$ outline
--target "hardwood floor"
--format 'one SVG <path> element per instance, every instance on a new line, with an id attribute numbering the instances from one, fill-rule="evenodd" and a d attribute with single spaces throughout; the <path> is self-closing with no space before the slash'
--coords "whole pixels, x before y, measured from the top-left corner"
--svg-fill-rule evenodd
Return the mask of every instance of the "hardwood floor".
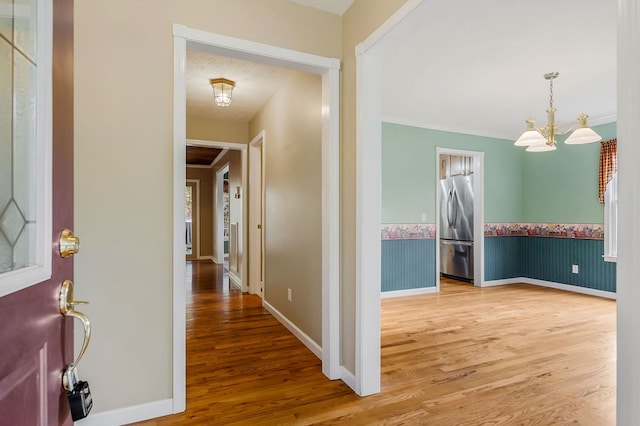
<path id="1" fill-rule="evenodd" d="M 451 280 L 443 280 L 440 294 L 435 294 L 382 300 L 382 393 L 364 398 L 357 397 L 342 381 L 329 381 L 322 375 L 320 361 L 261 307 L 261 298 L 251 295 L 244 295 L 222 283 L 222 268 L 205 261 L 191 263 L 192 276 L 188 277 L 187 336 L 187 409 L 185 413 L 141 423 L 145 425 L 281 425 L 285 424 L 420 425 L 615 425 L 615 301 L 521 284 L 481 289 Z"/>

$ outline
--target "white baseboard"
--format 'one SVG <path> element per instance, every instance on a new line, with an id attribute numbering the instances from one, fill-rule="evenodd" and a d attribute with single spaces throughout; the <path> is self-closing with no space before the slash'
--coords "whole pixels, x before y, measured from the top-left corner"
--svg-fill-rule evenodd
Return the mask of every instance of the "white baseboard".
<path id="1" fill-rule="evenodd" d="M 558 289 L 573 292 L 589 295 L 612 299 L 616 300 L 617 296 L 616 293 L 600 290 L 577 286 L 558 283 L 540 280 L 529 278 L 525 278 L 521 281 L 529 284 Z"/>
<path id="2" fill-rule="evenodd" d="M 281 323 L 297 338 L 313 353 L 320 359 L 322 359 L 322 348 L 313 340 L 282 314 L 276 309 L 271 305 L 263 299 L 262 306 L 268 311 Z"/>
<path id="3" fill-rule="evenodd" d="M 212 255 L 212 259 L 214 263 L 219 264 L 223 263 L 224 262 L 220 262 L 217 257 L 213 256 Z"/>
<path id="4" fill-rule="evenodd" d="M 355 375 L 349 371 L 343 366 L 340 366 L 341 374 L 341 380 L 346 384 L 357 394 L 359 393 L 357 388 Z"/>
<path id="5" fill-rule="evenodd" d="M 565 284 L 523 277 L 519 277 L 517 278 L 513 278 L 501 280 L 487 281 L 484 282 L 483 287 L 512 284 L 521 283 L 545 287 L 594 296 L 617 300 L 617 296 L 615 292 L 611 292 L 572 285 Z"/>
<path id="6" fill-rule="evenodd" d="M 505 285 L 511 284 L 522 283 L 524 282 L 525 278 L 509 278 L 507 279 L 484 281 L 481 286 L 482 287 L 487 287 Z"/>
<path id="7" fill-rule="evenodd" d="M 381 292 L 381 299 L 399 297 L 412 296 L 424 294 L 430 294 L 438 292 L 437 287 L 429 287 L 410 289 Z"/>
<path id="8" fill-rule="evenodd" d="M 197 259 L 200 260 L 210 260 L 216 263 L 214 257 L 212 256 L 201 256 Z"/>
<path id="9" fill-rule="evenodd" d="M 86 418 L 75 422 L 74 425 L 81 426 L 111 426 L 128 424 L 173 414 L 173 399 L 167 399 L 109 411 L 101 412 L 94 414 L 90 413 Z"/>
<path id="10" fill-rule="evenodd" d="M 242 290 L 241 280 L 240 279 L 237 275 L 230 271 L 229 272 L 229 281 L 230 285 L 233 285 L 239 289 Z"/>

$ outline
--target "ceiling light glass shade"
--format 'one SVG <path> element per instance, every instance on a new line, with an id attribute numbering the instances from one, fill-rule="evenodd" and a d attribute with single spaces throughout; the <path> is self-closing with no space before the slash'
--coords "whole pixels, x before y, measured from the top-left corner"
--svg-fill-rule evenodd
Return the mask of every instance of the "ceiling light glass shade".
<path id="1" fill-rule="evenodd" d="M 535 127 L 535 120 L 530 116 L 526 121 L 527 125 L 526 131 L 515 141 L 514 146 L 529 146 L 535 144 L 545 143 L 546 139 Z"/>
<path id="2" fill-rule="evenodd" d="M 526 149 L 527 152 L 540 152 L 555 151 L 557 148 L 555 144 L 548 145 L 545 141 L 544 143 L 533 145 L 529 145 Z"/>
<path id="3" fill-rule="evenodd" d="M 214 92 L 214 96 L 215 104 L 220 107 L 227 107 L 231 105 L 232 97 L 232 92 L 235 86 L 235 82 L 224 78 L 219 78 L 215 79 L 211 79 L 210 82 Z"/>
<path id="4" fill-rule="evenodd" d="M 578 118 L 579 124 L 577 129 L 565 140 L 565 144 L 583 144 L 601 141 L 602 137 L 589 127 L 588 127 L 586 123 L 586 119 L 588 118 L 585 114 L 581 114 Z"/>
<path id="5" fill-rule="evenodd" d="M 587 128 L 580 128 L 576 130 L 566 139 L 565 144 L 583 144 L 601 141 L 603 138 L 590 128 L 586 127 Z"/>
<path id="6" fill-rule="evenodd" d="M 539 131 L 535 130 L 527 130 L 515 141 L 514 146 L 528 146 L 546 143 L 546 139 Z"/>

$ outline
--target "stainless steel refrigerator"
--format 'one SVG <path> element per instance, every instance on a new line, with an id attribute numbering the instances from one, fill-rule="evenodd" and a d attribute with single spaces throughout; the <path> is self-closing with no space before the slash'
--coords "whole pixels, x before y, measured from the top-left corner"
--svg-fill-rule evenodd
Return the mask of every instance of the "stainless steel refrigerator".
<path id="1" fill-rule="evenodd" d="M 474 270 L 473 211 L 474 206 L 473 175 L 466 176 L 455 176 L 440 180 L 439 196 L 440 212 L 440 242 L 440 272 L 445 275 L 469 281 L 473 281 Z"/>

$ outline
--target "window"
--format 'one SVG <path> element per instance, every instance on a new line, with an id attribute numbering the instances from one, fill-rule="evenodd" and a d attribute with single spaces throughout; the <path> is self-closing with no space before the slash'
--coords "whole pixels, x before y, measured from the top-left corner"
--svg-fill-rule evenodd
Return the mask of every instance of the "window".
<path id="1" fill-rule="evenodd" d="M 604 230 L 605 234 L 604 247 L 604 261 L 616 262 L 617 254 L 617 225 L 618 213 L 617 154 L 617 139 L 601 142 L 599 173 L 599 202 L 604 205 Z"/>
<path id="2" fill-rule="evenodd" d="M 0 297 L 50 278 L 51 274 L 52 235 L 51 226 L 51 129 L 52 11 L 50 1 L 30 1 L 14 2 L 0 1 L 0 271 Z"/>
<path id="3" fill-rule="evenodd" d="M 617 235 L 618 201 L 618 190 L 617 179 L 618 173 L 615 172 L 606 187 L 604 195 L 605 205 L 604 209 L 605 233 L 604 247 L 605 249 L 604 257 L 605 261 L 615 262 L 617 257 Z"/>

